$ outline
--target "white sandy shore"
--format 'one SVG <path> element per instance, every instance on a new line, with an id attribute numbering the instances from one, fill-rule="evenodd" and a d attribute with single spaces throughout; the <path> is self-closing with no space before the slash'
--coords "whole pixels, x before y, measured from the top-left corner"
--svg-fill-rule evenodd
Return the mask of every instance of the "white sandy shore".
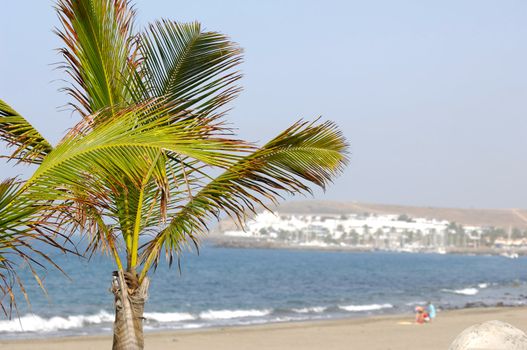
<path id="1" fill-rule="evenodd" d="M 510 323 L 527 332 L 527 307 L 516 308 L 492 308 L 470 309 L 442 312 L 432 324 L 418 325 L 412 323 L 412 315 L 403 315 L 344 320 L 296 323 L 286 323 L 255 326 L 212 329 L 193 331 L 179 331 L 160 333 L 147 333 L 145 343 L 145 350 L 162 350 L 171 349 L 200 350 L 206 349 L 223 350 L 264 350 L 282 349 L 325 350 L 363 349 L 380 350 L 403 350 L 410 349 L 445 350 L 457 335 L 464 329 L 473 324 L 495 319 Z M 0 349 L 30 349 L 61 350 L 65 349 L 86 350 L 96 350 L 111 349 L 111 336 L 100 337 L 77 337 L 40 340 L 0 341 Z"/>

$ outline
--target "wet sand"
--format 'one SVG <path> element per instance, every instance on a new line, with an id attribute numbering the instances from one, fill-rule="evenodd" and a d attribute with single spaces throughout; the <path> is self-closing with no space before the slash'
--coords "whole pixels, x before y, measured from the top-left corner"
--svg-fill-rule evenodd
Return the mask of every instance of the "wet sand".
<path id="1" fill-rule="evenodd" d="M 414 324 L 412 314 L 354 319 L 312 322 L 272 324 L 268 325 L 157 333 L 147 333 L 145 337 L 145 349 L 150 350 L 182 349 L 189 350 L 207 349 L 222 350 L 298 349 L 309 350 L 321 349 L 326 350 L 362 349 L 381 350 L 403 350 L 410 349 L 445 350 L 459 333 L 468 326 L 490 320 L 500 320 L 509 323 L 527 332 L 527 308 L 522 307 L 514 308 L 492 308 L 470 309 L 441 312 L 435 321 L 429 324 L 420 325 Z M 92 337 L 82 337 L 60 338 L 40 340 L 0 341 L 0 349 L 11 349 L 15 350 L 28 349 L 64 350 L 68 349 L 83 350 L 96 350 L 111 349 L 111 336 L 94 336 Z"/>

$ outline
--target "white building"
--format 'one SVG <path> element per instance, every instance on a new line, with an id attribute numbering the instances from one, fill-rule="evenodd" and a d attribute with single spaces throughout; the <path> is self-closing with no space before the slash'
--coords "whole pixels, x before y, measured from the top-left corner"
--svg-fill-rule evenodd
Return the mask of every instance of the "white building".
<path id="1" fill-rule="evenodd" d="M 266 211 L 257 215 L 246 223 L 245 230 L 225 231 L 225 236 L 254 238 L 259 240 L 311 246 L 315 245 L 326 246 L 330 245 L 343 246 L 349 245 L 383 249 L 399 250 L 425 248 L 438 248 L 446 246 L 449 241 L 446 236 L 456 233 L 449 228 L 449 221 L 421 218 L 409 218 L 405 216 L 391 215 L 367 215 L 359 214 L 337 215 L 312 215 L 286 214 Z M 469 241 L 478 241 L 482 231 L 481 227 L 471 226 L 465 228 Z"/>

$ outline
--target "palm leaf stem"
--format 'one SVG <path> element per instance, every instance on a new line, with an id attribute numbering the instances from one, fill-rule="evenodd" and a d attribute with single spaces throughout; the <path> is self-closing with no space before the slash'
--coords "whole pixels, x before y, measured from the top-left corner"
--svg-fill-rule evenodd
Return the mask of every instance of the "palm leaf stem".
<path id="1" fill-rule="evenodd" d="M 115 248 L 115 243 L 110 231 L 104 222 L 101 216 L 97 216 L 97 221 L 100 228 L 104 228 L 106 239 L 108 242 L 108 244 L 113 256 L 118 269 L 118 270 L 123 271 L 123 266 L 116 247 Z"/>
<path id="2" fill-rule="evenodd" d="M 146 276 L 152 264 L 157 257 L 158 253 L 161 248 L 162 243 L 158 242 L 155 242 L 155 247 L 151 250 L 146 259 L 143 265 L 143 267 L 140 273 L 138 281 L 140 285 Z"/>
<path id="3" fill-rule="evenodd" d="M 141 221 L 143 214 L 142 210 L 143 204 L 144 194 L 145 188 L 150 179 L 162 152 L 158 152 L 155 158 L 152 162 L 152 164 L 147 174 L 144 178 L 140 188 L 139 198 L 138 202 L 138 206 L 136 210 L 136 215 L 133 235 L 132 239 L 131 252 L 131 259 L 130 264 L 132 269 L 134 269 L 137 263 L 139 240 L 139 236 L 141 228 Z"/>

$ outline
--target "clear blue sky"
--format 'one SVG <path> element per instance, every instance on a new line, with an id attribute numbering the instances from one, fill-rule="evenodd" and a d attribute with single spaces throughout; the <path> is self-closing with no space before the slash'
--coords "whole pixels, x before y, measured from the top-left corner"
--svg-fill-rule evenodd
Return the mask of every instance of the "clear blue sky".
<path id="1" fill-rule="evenodd" d="M 527 1 L 443 0 L 439 1 L 310 1 L 306 0 L 256 1 L 213 0 L 205 1 L 142 0 L 136 2 L 141 27 L 160 16 L 181 21 L 200 20 L 207 29 L 224 32 L 245 48 L 243 95 L 233 104 L 229 119 L 239 128 L 241 136 L 250 140 L 264 142 L 301 117 L 311 119 L 321 115 L 338 123 L 351 142 L 351 164 L 342 177 L 324 194 L 317 192 L 316 198 L 434 206 L 473 207 L 527 207 Z M 30 120 L 47 137 L 55 142 L 78 118 L 67 112 L 58 112 L 57 107 L 67 102 L 66 95 L 57 91 L 64 76 L 50 65 L 60 59 L 54 49 L 60 44 L 50 29 L 57 24 L 51 1 L 9 1 L 2 4 L 3 17 L 0 32 L 0 96 Z M 20 169 L 0 163 L 1 178 L 21 173 Z"/>

